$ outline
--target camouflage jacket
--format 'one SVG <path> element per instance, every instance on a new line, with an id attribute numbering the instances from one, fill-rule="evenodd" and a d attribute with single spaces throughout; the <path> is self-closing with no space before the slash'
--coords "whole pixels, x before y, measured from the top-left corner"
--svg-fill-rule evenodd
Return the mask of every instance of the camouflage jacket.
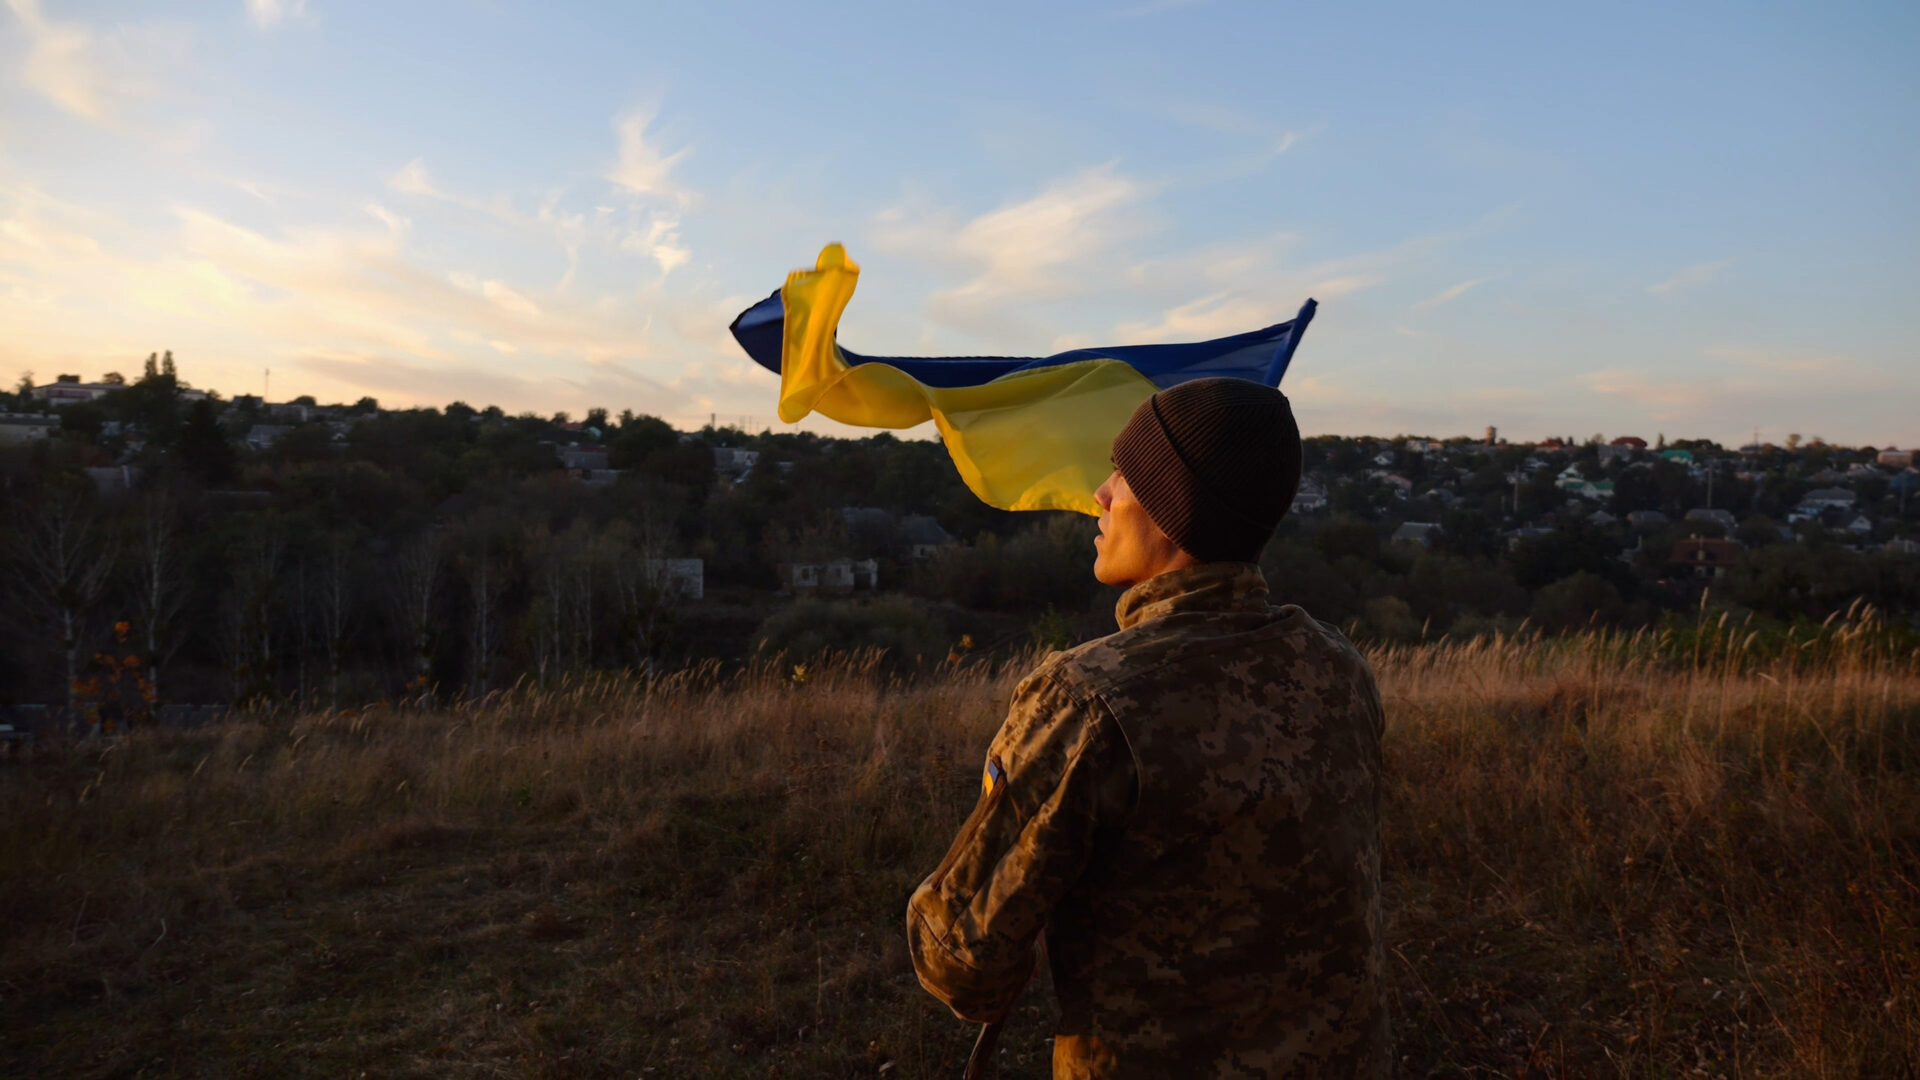
<path id="1" fill-rule="evenodd" d="M 1026 985 L 1042 929 L 1061 1012 L 1054 1053 L 1055 1077 L 1179 1077 L 1385 1076 L 1391 1052 L 1383 995 L 1378 812 L 1382 708 L 1371 670 L 1345 637 L 1296 606 L 1270 606 L 1258 567 L 1224 562 L 1168 573 L 1131 588 L 1118 603 L 1119 632 L 1049 657 L 1016 689 L 1008 717 L 989 748 L 980 800 L 940 865 L 912 894 L 907 917 L 910 952 L 922 984 L 963 1018 L 982 1023 L 1005 1013 Z"/>

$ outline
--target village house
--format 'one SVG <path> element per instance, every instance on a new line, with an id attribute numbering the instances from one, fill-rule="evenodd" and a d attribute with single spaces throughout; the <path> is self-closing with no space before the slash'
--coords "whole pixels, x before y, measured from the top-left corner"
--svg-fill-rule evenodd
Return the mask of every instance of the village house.
<path id="1" fill-rule="evenodd" d="M 1515 549 L 1524 541 L 1554 536 L 1555 529 L 1545 526 L 1523 526 L 1503 532 L 1509 550 Z"/>
<path id="2" fill-rule="evenodd" d="M 859 589 L 874 590 L 878 588 L 878 563 L 876 559 L 854 560 L 846 556 L 822 562 L 796 562 L 780 564 L 783 591 L 797 596 L 820 594 L 847 594 Z"/>
<path id="3" fill-rule="evenodd" d="M 1577 466 L 1568 466 L 1556 479 L 1555 484 L 1557 488 L 1570 494 L 1597 501 L 1611 499 L 1614 493 L 1613 480 L 1586 480 Z"/>
<path id="4" fill-rule="evenodd" d="M 1315 513 L 1325 510 L 1329 504 L 1325 488 L 1316 481 L 1303 480 L 1294 497 L 1289 512 L 1294 513 Z"/>
<path id="5" fill-rule="evenodd" d="M 557 449 L 558 456 L 564 468 L 583 474 L 592 470 L 601 470 L 609 468 L 609 453 L 604 447 L 594 446 L 581 447 L 572 446 Z"/>
<path id="6" fill-rule="evenodd" d="M 1376 470 L 1368 474 L 1372 477 L 1381 481 L 1392 490 L 1396 499 L 1405 500 L 1410 496 L 1414 483 L 1408 478 L 1402 475 Z"/>
<path id="7" fill-rule="evenodd" d="M 1714 508 L 1696 508 L 1688 511 L 1683 519 L 1690 522 L 1711 522 L 1730 532 L 1736 528 L 1738 523 L 1734 515 L 1726 509 Z"/>
<path id="8" fill-rule="evenodd" d="M 1407 522 L 1400 525 L 1391 536 L 1391 541 L 1415 543 L 1423 547 L 1432 547 L 1434 538 L 1443 532 L 1439 523 Z"/>
<path id="9" fill-rule="evenodd" d="M 124 384 L 103 382 L 83 383 L 78 375 L 59 375 L 53 383 L 33 387 L 29 392 L 32 397 L 55 407 L 60 407 L 76 403 L 90 402 L 118 390 L 124 389 Z"/>
<path id="10" fill-rule="evenodd" d="M 738 482 L 747 480 L 760 457 L 760 451 L 728 447 L 714 447 L 713 452 L 714 470 L 717 474 L 728 477 Z"/>
<path id="11" fill-rule="evenodd" d="M 906 547 L 911 558 L 918 560 L 931 559 L 941 548 L 955 544 L 955 539 L 936 519 L 926 515 L 908 515 L 901 520 L 899 528 L 899 538 Z"/>
<path id="12" fill-rule="evenodd" d="M 1695 536 L 1676 542 L 1668 560 L 1669 571 L 1677 575 L 1689 576 L 1695 579 L 1718 579 L 1738 563 L 1743 550 L 1740 544 L 1731 540 Z"/>
<path id="13" fill-rule="evenodd" d="M 1914 463 L 1914 450 L 1905 450 L 1890 449 L 1879 451 L 1876 457 L 1876 464 L 1883 467 L 1897 469 L 1903 469 L 1911 467 Z"/>
<path id="14" fill-rule="evenodd" d="M 1645 440 L 1635 436 L 1621 436 L 1598 448 L 1599 460 L 1604 463 L 1619 460 L 1630 459 L 1634 454 L 1647 450 L 1647 444 Z"/>
<path id="15" fill-rule="evenodd" d="M 1630 526 L 1637 527 L 1647 527 L 1667 524 L 1669 520 L 1663 512 L 1656 510 L 1636 510 L 1628 513 L 1627 520 Z"/>
<path id="16" fill-rule="evenodd" d="M 258 452 L 269 448 L 292 429 L 292 425 L 253 424 L 244 438 L 245 445 Z"/>
<path id="17" fill-rule="evenodd" d="M 1820 512 L 1828 509 L 1849 510 L 1855 505 L 1856 497 L 1854 492 L 1841 488 L 1831 487 L 1815 489 L 1803 496 L 1799 504 L 1798 511 L 1808 516 L 1817 516 Z"/>

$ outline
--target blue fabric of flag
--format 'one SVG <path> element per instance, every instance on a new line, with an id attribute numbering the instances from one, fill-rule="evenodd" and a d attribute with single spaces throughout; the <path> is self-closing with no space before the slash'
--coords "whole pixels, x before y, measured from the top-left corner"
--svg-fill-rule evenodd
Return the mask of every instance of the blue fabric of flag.
<path id="1" fill-rule="evenodd" d="M 1013 373 L 1106 358 L 1126 363 L 1161 389 L 1192 379 L 1217 376 L 1243 378 L 1277 387 L 1317 306 L 1310 298 L 1293 319 L 1254 331 L 1201 342 L 1100 347 L 1072 350 L 1045 357 L 888 357 L 859 354 L 841 347 L 839 351 L 849 367 L 869 363 L 888 364 L 929 387 L 952 388 L 980 385 Z M 739 315 L 730 328 L 739 344 L 761 367 L 780 374 L 785 312 L 779 290 Z"/>

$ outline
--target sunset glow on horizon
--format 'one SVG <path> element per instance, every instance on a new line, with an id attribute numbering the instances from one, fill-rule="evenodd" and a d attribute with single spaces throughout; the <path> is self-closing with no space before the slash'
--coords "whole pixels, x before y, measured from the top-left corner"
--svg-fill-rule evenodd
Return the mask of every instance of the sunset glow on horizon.
<path id="1" fill-rule="evenodd" d="M 1244 3 L 1118 3 L 907 10 L 848 4 L 834 20 L 784 6 L 354 5 L 318 0 L 236 0 L 223 6 L 4 1 L 0 47 L 0 377 L 136 375 L 148 353 L 170 349 L 193 386 L 274 396 L 404 405 L 495 404 L 511 413 L 634 409 L 692 428 L 718 418 L 772 425 L 777 379 L 741 354 L 726 325 L 834 240 L 865 268 L 844 323 L 848 346 L 868 353 L 1037 355 L 1079 346 L 1209 338 L 1285 320 L 1311 295 L 1322 307 L 1284 385 L 1308 434 L 1619 435 L 1920 445 L 1920 205 L 1919 10 L 1887 3 L 1771 13 L 1659 6 L 1579 16 L 1514 5 L 1465 18 L 1409 4 L 1390 12 L 1296 12 Z"/>

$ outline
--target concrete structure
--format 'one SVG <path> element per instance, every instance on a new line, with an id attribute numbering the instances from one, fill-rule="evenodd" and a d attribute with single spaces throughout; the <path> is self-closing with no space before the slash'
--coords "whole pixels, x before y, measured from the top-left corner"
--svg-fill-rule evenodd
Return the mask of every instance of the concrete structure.
<path id="1" fill-rule="evenodd" d="M 60 421 L 58 417 L 11 413 L 0 413 L 0 444 L 25 442 L 38 439 L 45 439 L 59 427 Z"/>
<path id="2" fill-rule="evenodd" d="M 650 585 L 659 590 L 666 597 L 677 600 L 697 601 L 704 598 L 704 564 L 702 559 L 693 558 L 646 559 L 646 567 Z"/>
<path id="3" fill-rule="evenodd" d="M 143 468 L 128 465 L 101 467 L 88 467 L 83 470 L 93 482 L 99 495 L 106 497 L 123 495 L 133 490 L 139 483 L 144 473 Z"/>
<path id="4" fill-rule="evenodd" d="M 1431 547 L 1434 538 L 1442 532 L 1441 527 L 1438 523 L 1406 522 L 1399 526 L 1390 539 L 1395 542 L 1407 542 L 1416 543 L 1424 547 Z"/>

